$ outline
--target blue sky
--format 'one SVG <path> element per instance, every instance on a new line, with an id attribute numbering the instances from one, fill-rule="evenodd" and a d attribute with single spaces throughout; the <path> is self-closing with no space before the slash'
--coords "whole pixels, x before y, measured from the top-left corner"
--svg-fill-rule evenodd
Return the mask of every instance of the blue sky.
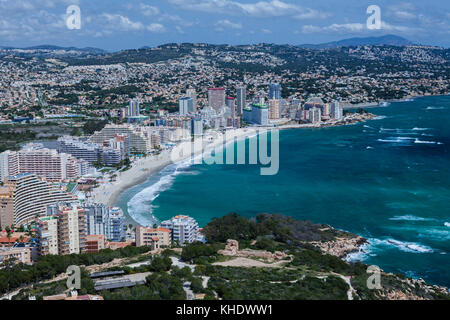
<path id="1" fill-rule="evenodd" d="M 450 47 L 450 0 L 413 0 L 407 1 L 385 0 L 125 0 L 0 0 L 0 45 L 22 47 L 43 44 L 84 47 L 89 46 L 112 50 L 152 46 L 172 42 L 197 42 L 239 44 L 262 43 L 298 44 L 327 42 L 352 37 L 378 36 L 385 34 L 396 34 L 418 43 Z M 368 16 L 366 10 L 369 5 L 378 5 L 381 9 L 382 30 L 367 30 L 366 23 Z M 81 30 L 69 30 L 66 25 L 66 8 L 70 5 L 79 5 L 81 12 Z"/>

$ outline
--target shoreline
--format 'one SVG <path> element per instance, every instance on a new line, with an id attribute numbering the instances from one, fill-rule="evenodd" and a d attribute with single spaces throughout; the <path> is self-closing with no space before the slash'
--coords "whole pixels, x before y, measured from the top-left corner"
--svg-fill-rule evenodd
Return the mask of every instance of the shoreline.
<path id="1" fill-rule="evenodd" d="M 334 127 L 350 125 L 376 119 L 378 116 L 374 114 L 369 113 L 365 114 L 355 114 L 348 117 L 345 122 L 324 122 L 317 124 L 288 124 L 277 127 L 251 127 L 235 129 L 232 131 L 232 135 L 226 138 L 234 139 L 225 144 L 224 139 L 225 135 L 221 132 L 217 131 L 207 131 L 205 135 L 208 143 L 201 145 L 194 145 L 194 151 L 191 150 L 192 141 L 183 141 L 173 148 L 164 150 L 158 156 L 150 156 L 136 161 L 129 170 L 122 172 L 116 172 L 117 176 L 117 180 L 113 182 L 107 181 L 111 178 L 108 174 L 104 178 L 104 183 L 94 190 L 92 196 L 88 199 L 95 203 L 100 203 L 110 207 L 117 207 L 121 195 L 126 191 L 132 188 L 145 183 L 151 177 L 157 174 L 170 165 L 181 163 L 189 159 L 195 164 L 195 159 L 200 156 L 207 154 L 218 147 L 225 148 L 228 144 L 256 136 L 268 130 L 273 129 L 285 130 L 294 129 L 308 129 Z M 140 225 L 126 210 L 122 210 L 126 219 L 127 224 L 131 224 L 134 226 Z M 176 159 L 172 159 L 175 151 L 179 151 Z"/>
<path id="2" fill-rule="evenodd" d="M 114 207 L 118 205 L 118 201 L 121 195 L 127 190 L 144 183 L 153 175 L 157 174 L 170 165 L 181 163 L 190 159 L 194 164 L 196 158 L 200 156 L 204 156 L 218 147 L 224 147 L 230 143 L 234 143 L 244 138 L 249 138 L 257 135 L 267 128 L 263 128 L 261 132 L 256 128 L 242 128 L 233 130 L 232 135 L 226 137 L 234 139 L 225 144 L 224 139 L 225 135 L 220 132 L 208 132 L 204 135 L 207 139 L 206 143 L 194 145 L 194 150 L 190 150 L 192 145 L 191 141 L 186 141 L 182 142 L 172 149 L 165 150 L 156 156 L 151 156 L 135 161 L 129 170 L 122 172 L 116 172 L 117 176 L 117 180 L 113 182 L 108 181 L 110 177 L 109 175 L 104 177 L 104 183 L 97 188 L 94 189 L 92 195 L 88 198 L 91 202 L 104 204 L 109 207 Z M 137 226 L 138 222 L 126 212 L 123 213 L 128 223 Z"/>

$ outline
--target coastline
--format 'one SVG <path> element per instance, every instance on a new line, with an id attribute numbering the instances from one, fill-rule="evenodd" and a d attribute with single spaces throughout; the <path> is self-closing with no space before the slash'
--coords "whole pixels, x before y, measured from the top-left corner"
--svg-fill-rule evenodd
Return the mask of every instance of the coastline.
<path id="1" fill-rule="evenodd" d="M 168 149 L 161 152 L 161 154 L 140 159 L 134 162 L 129 170 L 122 172 L 117 172 L 117 180 L 113 182 L 109 182 L 110 176 L 108 175 L 104 177 L 104 183 L 94 190 L 89 200 L 96 203 L 100 203 L 110 207 L 117 206 L 117 202 L 121 194 L 126 190 L 146 182 L 152 176 L 158 173 L 171 164 L 175 164 L 183 162 L 190 159 L 194 161 L 197 157 L 205 155 L 218 147 L 225 147 L 224 141 L 225 135 L 220 132 L 207 132 L 205 135 L 207 141 L 202 144 L 193 144 L 189 141 L 182 142 L 172 149 Z M 227 144 L 257 135 L 267 129 L 263 127 L 261 132 L 256 128 L 243 128 L 233 130 L 232 133 L 228 132 L 227 139 L 233 139 Z M 128 223 L 135 225 L 139 224 L 129 214 L 125 214 Z M 192 145 L 194 146 L 194 150 L 191 150 Z"/>
<path id="2" fill-rule="evenodd" d="M 111 182 L 109 174 L 105 176 L 103 184 L 94 190 L 89 200 L 94 202 L 103 204 L 109 207 L 114 207 L 118 205 L 118 201 L 121 195 L 127 190 L 144 183 L 151 177 L 164 169 L 170 165 L 180 163 L 190 159 L 193 161 L 198 157 L 209 153 L 218 147 L 224 148 L 227 144 L 234 143 L 243 139 L 249 138 L 271 129 L 277 129 L 281 130 L 296 129 L 321 128 L 350 125 L 376 119 L 376 115 L 368 113 L 366 114 L 354 114 L 346 117 L 345 122 L 330 121 L 317 124 L 287 124 L 276 127 L 249 127 L 231 130 L 227 132 L 226 138 L 233 140 L 224 142 L 225 135 L 220 132 L 211 130 L 206 132 L 203 140 L 204 144 L 194 144 L 190 141 L 183 141 L 173 148 L 164 150 L 159 155 L 151 156 L 137 160 L 133 163 L 131 168 L 123 172 L 116 172 L 117 176 L 116 181 Z M 135 226 L 139 224 L 128 212 L 124 212 L 127 223 Z M 193 144 L 195 150 L 190 150 Z"/>

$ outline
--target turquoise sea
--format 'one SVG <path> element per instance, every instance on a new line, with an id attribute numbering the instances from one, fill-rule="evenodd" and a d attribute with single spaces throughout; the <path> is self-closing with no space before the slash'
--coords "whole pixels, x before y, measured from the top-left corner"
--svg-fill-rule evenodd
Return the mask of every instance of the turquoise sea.
<path id="1" fill-rule="evenodd" d="M 401 272 L 409 276 L 450 287 L 450 96 L 416 98 L 414 101 L 396 102 L 387 107 L 369 109 L 380 117 L 374 120 L 354 125 L 317 129 L 295 129 L 280 131 L 280 170 L 276 176 L 261 176 L 259 165 L 190 165 L 186 163 L 171 165 L 145 183 L 128 190 L 119 198 L 118 203 L 136 222 L 150 225 L 178 214 L 185 214 L 193 217 L 203 226 L 212 218 L 234 212 L 250 217 L 264 212 L 281 214 L 325 224 L 364 236 L 371 241 L 364 252 L 354 255 L 349 259 L 359 259 L 368 264 L 374 264 L 389 272 Z"/>

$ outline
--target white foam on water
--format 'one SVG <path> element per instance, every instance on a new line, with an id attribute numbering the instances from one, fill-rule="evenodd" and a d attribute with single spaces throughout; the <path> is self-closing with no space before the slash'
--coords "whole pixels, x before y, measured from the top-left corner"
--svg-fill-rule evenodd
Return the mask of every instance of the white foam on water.
<path id="1" fill-rule="evenodd" d="M 390 239 L 383 240 L 379 240 L 378 244 L 381 245 L 394 247 L 404 252 L 417 253 L 432 253 L 433 249 L 430 247 L 423 245 L 419 243 L 409 242 L 400 241 L 395 239 L 389 238 Z"/>
<path id="2" fill-rule="evenodd" d="M 430 106 L 425 109 L 427 110 L 442 110 L 447 108 L 441 107 L 432 107 Z"/>
<path id="3" fill-rule="evenodd" d="M 414 143 L 419 144 L 436 144 L 440 145 L 444 143 L 433 141 L 425 141 L 417 139 L 414 142 Z"/>
<path id="4" fill-rule="evenodd" d="M 191 164 L 191 160 L 189 159 L 179 163 L 171 165 L 162 171 L 163 175 L 159 178 L 159 180 L 150 186 L 144 189 L 131 198 L 128 203 L 128 214 L 137 222 L 143 225 L 152 225 L 158 221 L 158 219 L 152 215 L 153 207 L 151 203 L 164 191 L 168 190 L 171 187 L 176 176 L 183 173 L 182 169 L 188 168 Z"/>
<path id="5" fill-rule="evenodd" d="M 395 216 L 389 219 L 389 220 L 398 221 L 432 221 L 436 219 L 429 218 L 425 218 L 412 215 L 405 215 L 403 216 Z"/>
<path id="6" fill-rule="evenodd" d="M 445 221 L 444 226 L 449 227 L 450 227 L 450 222 L 446 222 Z"/>

